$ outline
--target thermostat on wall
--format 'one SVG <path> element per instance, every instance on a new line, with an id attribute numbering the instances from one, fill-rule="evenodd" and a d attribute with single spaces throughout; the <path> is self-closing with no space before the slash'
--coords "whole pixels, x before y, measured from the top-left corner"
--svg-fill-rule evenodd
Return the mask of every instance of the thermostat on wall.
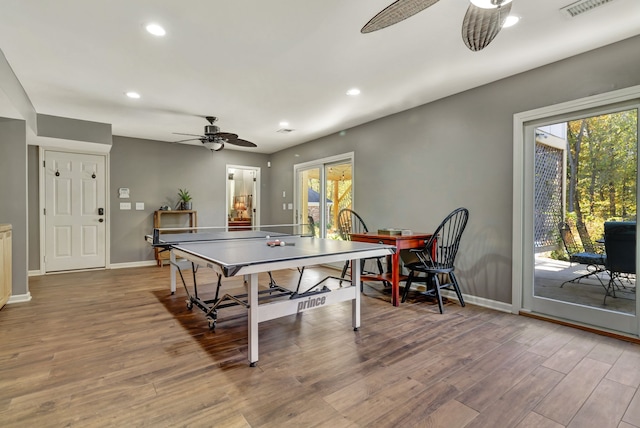
<path id="1" fill-rule="evenodd" d="M 131 197 L 129 195 L 130 193 L 129 188 L 119 188 L 118 190 L 119 194 L 119 198 L 127 198 Z"/>

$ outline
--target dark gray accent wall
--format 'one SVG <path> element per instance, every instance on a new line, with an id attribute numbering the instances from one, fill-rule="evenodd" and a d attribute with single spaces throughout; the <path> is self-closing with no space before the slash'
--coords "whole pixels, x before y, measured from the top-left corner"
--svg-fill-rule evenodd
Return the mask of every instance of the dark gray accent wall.
<path id="1" fill-rule="evenodd" d="M 262 189 L 261 206 L 262 213 L 269 211 L 268 190 L 270 186 L 270 175 L 267 167 L 268 155 L 225 149 L 219 152 L 210 152 L 202 146 L 169 143 L 114 136 L 110 157 L 110 195 L 111 263 L 137 262 L 144 260 L 153 260 L 154 256 L 149 244 L 144 241 L 144 235 L 151 233 L 153 225 L 153 212 L 163 205 L 176 206 L 178 189 L 187 188 L 193 197 L 193 209 L 198 211 L 198 226 L 224 226 L 226 222 L 225 196 L 227 179 L 226 164 L 261 167 L 261 185 Z M 130 188 L 130 199 L 119 199 L 117 190 L 122 187 Z M 131 202 L 133 210 L 119 210 L 120 202 Z M 145 202 L 145 211 L 135 211 L 135 202 Z M 269 219 L 262 214 L 262 224 L 269 224 Z"/>
<path id="2" fill-rule="evenodd" d="M 446 214 L 461 205 L 470 209 L 470 218 L 457 263 L 458 275 L 464 293 L 505 303 L 511 303 L 512 232 L 513 116 L 517 113 L 640 84 L 640 36 L 627 40 L 449 97 L 336 134 L 276 153 L 271 158 L 273 174 L 270 190 L 270 199 L 282 201 L 282 190 L 293 193 L 293 168 L 295 164 L 352 151 L 355 152 L 355 178 L 354 199 L 355 209 L 364 217 L 369 228 L 396 227 L 428 232 L 433 230 Z M 291 222 L 291 211 L 282 211 L 276 203 L 271 208 L 271 221 L 276 222 Z"/>
<path id="3" fill-rule="evenodd" d="M 12 225 L 12 295 L 24 295 L 28 292 L 27 273 L 27 157 L 26 132 L 26 122 L 22 120 L 0 118 L 0 223 L 8 223 Z"/>

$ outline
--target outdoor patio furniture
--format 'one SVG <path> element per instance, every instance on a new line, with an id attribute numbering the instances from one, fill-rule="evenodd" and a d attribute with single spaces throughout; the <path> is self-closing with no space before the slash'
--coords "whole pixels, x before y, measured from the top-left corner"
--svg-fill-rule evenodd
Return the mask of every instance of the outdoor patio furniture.
<path id="1" fill-rule="evenodd" d="M 607 296 L 616 297 L 616 289 L 626 288 L 622 281 L 626 280 L 628 284 L 632 285 L 635 292 L 636 256 L 636 222 L 605 222 L 604 227 L 605 243 L 605 247 L 607 254 L 605 265 L 606 270 L 609 272 L 610 278 L 606 288 L 606 293 L 604 299 L 605 305 Z"/>
<path id="2" fill-rule="evenodd" d="M 577 283 L 581 280 L 590 276 L 594 276 L 603 284 L 598 274 L 606 271 L 604 268 L 607 256 L 606 255 L 593 252 L 588 252 L 581 249 L 575 240 L 569 224 L 566 222 L 559 222 L 559 232 L 563 242 L 564 247 L 569 257 L 570 263 L 575 263 L 585 265 L 588 272 L 570 280 L 564 282 L 560 285 L 561 289 L 566 283 Z"/>

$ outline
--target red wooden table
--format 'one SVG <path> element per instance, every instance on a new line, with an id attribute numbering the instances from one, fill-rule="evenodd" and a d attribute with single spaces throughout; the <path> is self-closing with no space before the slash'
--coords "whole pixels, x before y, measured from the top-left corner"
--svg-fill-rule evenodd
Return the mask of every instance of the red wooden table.
<path id="1" fill-rule="evenodd" d="M 375 279 L 384 279 L 392 284 L 392 304 L 398 307 L 400 302 L 399 295 L 399 284 L 402 276 L 400 273 L 401 269 L 399 256 L 400 250 L 407 249 L 420 248 L 424 247 L 425 243 L 431 236 L 431 234 L 423 233 L 414 233 L 411 235 L 382 235 L 371 232 L 367 233 L 354 233 L 350 234 L 352 241 L 386 244 L 396 246 L 396 252 L 392 255 L 391 268 L 393 272 L 375 276 Z M 373 277 L 362 275 L 360 279 L 365 280 Z"/>

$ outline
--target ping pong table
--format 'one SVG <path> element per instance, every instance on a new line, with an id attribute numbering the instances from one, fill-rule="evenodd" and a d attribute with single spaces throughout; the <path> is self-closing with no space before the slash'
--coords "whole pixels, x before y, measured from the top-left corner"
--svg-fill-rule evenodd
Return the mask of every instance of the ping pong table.
<path id="1" fill-rule="evenodd" d="M 248 311 L 248 359 L 251 366 L 255 366 L 258 360 L 258 325 L 262 322 L 345 301 L 352 301 L 352 325 L 355 331 L 360 327 L 360 259 L 390 255 L 395 252 L 395 247 L 388 245 L 336 240 L 278 232 L 274 229 L 239 231 L 213 230 L 207 231 L 201 228 L 187 233 L 162 233 L 162 229 L 154 229 L 153 235 L 148 235 L 144 238 L 154 246 L 170 251 L 171 279 L 171 292 L 175 292 L 176 273 L 178 273 L 189 296 L 188 307 L 195 305 L 204 311 L 210 320 L 210 327 L 215 327 L 218 309 L 226 305 L 244 305 Z M 261 290 L 258 283 L 258 274 L 284 269 L 297 268 L 314 265 L 341 262 L 352 260 L 352 275 L 350 285 L 330 288 L 319 283 L 304 291 L 296 290 L 290 290 L 273 283 Z M 201 266 L 209 268 L 218 274 L 218 291 L 222 277 L 244 276 L 246 293 L 234 296 L 227 294 L 223 297 L 208 301 L 201 300 L 194 291 L 195 296 L 189 294 L 178 258 L 191 262 L 195 290 L 197 290 L 196 271 Z"/>

